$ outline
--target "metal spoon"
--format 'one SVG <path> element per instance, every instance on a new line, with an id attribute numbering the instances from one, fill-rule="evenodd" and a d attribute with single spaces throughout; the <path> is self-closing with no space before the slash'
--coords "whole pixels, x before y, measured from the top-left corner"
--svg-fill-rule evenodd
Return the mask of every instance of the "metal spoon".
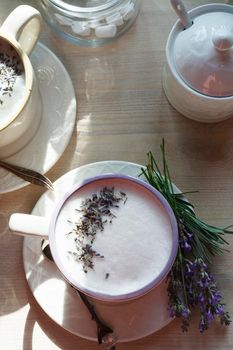
<path id="1" fill-rule="evenodd" d="M 54 190 L 53 185 L 51 181 L 45 176 L 33 170 L 29 169 L 19 166 L 8 163 L 0 160 L 0 167 L 4 168 L 5 169 L 19 177 L 28 182 L 32 183 L 36 185 L 42 186 L 50 190 Z"/>
<path id="2" fill-rule="evenodd" d="M 193 24 L 193 22 L 191 18 L 187 12 L 182 1 L 180 0 L 170 0 L 173 8 L 180 19 L 180 20 L 183 25 L 185 29 L 189 27 Z"/>
<path id="3" fill-rule="evenodd" d="M 116 341 L 116 337 L 113 332 L 113 330 L 102 321 L 96 313 L 94 307 L 89 301 L 85 294 L 76 289 L 75 289 L 77 293 L 89 312 L 92 318 L 96 323 L 97 327 L 97 331 L 98 343 L 100 344 L 104 343 L 108 346 L 107 350 L 116 350 L 116 346 L 115 341 Z M 48 240 L 42 240 L 41 246 L 42 252 L 46 258 L 48 258 L 50 261 L 54 262 L 51 252 Z"/>

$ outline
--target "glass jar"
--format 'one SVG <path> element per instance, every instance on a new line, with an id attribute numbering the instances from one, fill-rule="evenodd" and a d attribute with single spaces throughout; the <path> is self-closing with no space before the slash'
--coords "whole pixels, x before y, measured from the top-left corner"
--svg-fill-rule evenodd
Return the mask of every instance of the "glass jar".
<path id="1" fill-rule="evenodd" d="M 72 42 L 80 45 L 93 47 L 102 45 L 112 40 L 125 32 L 132 24 L 136 18 L 140 8 L 141 0 L 57 0 L 41 0 L 42 14 L 45 20 L 55 32 Z"/>

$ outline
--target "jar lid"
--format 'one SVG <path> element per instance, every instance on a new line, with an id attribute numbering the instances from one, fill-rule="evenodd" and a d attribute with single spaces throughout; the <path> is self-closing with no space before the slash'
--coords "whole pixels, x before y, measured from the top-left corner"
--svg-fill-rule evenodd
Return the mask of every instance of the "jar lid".
<path id="1" fill-rule="evenodd" d="M 214 5 L 205 5 L 191 11 L 189 13 L 193 22 L 191 26 L 186 29 L 182 28 L 181 23 L 179 23 L 179 29 L 173 38 L 172 53 L 174 65 L 178 73 L 185 83 L 193 89 L 203 94 L 214 97 L 225 97 L 233 95 L 233 6 L 216 4 Z"/>
<path id="2" fill-rule="evenodd" d="M 79 12 L 100 11 L 115 5 L 120 1 L 116 0 L 50 0 L 54 5 L 59 7 L 64 10 L 74 12 Z"/>

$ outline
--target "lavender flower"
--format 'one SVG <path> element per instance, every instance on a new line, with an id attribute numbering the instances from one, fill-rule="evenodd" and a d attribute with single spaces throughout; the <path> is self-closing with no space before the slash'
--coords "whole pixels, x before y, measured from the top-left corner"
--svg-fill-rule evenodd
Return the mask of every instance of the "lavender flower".
<path id="1" fill-rule="evenodd" d="M 193 234 L 186 229 L 185 225 L 181 220 L 178 224 L 180 237 L 179 238 L 179 243 L 181 248 L 184 253 L 188 253 L 192 251 Z"/>
<path id="2" fill-rule="evenodd" d="M 191 310 L 193 307 L 198 306 L 200 311 L 199 329 L 201 333 L 208 329 L 211 323 L 215 318 L 219 318 L 222 325 L 229 325 L 231 321 L 228 312 L 225 311 L 221 294 L 217 287 L 216 283 L 212 274 L 210 273 L 207 265 L 202 258 L 197 258 L 192 261 L 191 260 L 182 258 L 181 263 L 175 263 L 170 274 L 168 287 L 170 316 L 182 317 L 182 324 L 181 326 L 183 331 L 187 331 L 190 322 Z M 185 271 L 182 272 L 183 266 Z"/>
<path id="3" fill-rule="evenodd" d="M 183 283 L 182 283 L 184 275 L 183 268 L 182 260 L 182 256 L 179 252 L 176 260 L 168 277 L 168 288 L 167 288 L 169 299 L 169 305 L 168 309 L 169 311 L 170 317 L 179 317 L 182 319 L 182 323 L 181 327 L 183 331 L 187 331 L 190 321 L 191 313 L 186 296 Z"/>
<path id="4" fill-rule="evenodd" d="M 215 318 L 219 318 L 221 325 L 229 325 L 231 321 L 229 315 L 225 310 L 220 291 L 218 289 L 214 278 L 210 272 L 207 265 L 211 264 L 213 257 L 224 253 L 223 245 L 228 244 L 224 238 L 224 234 L 232 234 L 231 226 L 225 228 L 215 227 L 205 223 L 196 216 L 193 205 L 184 198 L 184 194 L 180 193 L 174 193 L 174 189 L 165 155 L 165 143 L 163 139 L 161 146 L 162 160 L 163 169 L 161 171 L 157 161 L 150 151 L 148 154 L 148 161 L 146 168 L 142 168 L 142 174 L 148 182 L 164 196 L 173 210 L 177 221 L 179 234 L 179 243 L 177 256 L 168 277 L 168 282 L 169 312 L 171 317 L 180 317 L 182 321 L 182 326 L 183 331 L 187 331 L 192 315 L 192 310 L 195 306 L 199 309 L 200 315 L 199 328 L 200 332 L 204 332 Z"/>

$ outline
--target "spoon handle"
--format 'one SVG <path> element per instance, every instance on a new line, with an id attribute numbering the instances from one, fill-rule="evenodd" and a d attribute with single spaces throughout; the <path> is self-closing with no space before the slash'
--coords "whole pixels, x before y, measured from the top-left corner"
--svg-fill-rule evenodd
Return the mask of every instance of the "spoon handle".
<path id="1" fill-rule="evenodd" d="M 182 1 L 180 0 L 171 0 L 171 3 L 173 8 L 180 19 L 180 20 L 183 25 L 185 29 L 189 27 L 193 24 L 193 22 L 186 10 Z"/>
<path id="2" fill-rule="evenodd" d="M 116 342 L 117 338 L 112 329 L 101 320 L 95 311 L 93 304 L 91 304 L 85 294 L 76 289 L 72 286 L 71 287 L 75 289 L 76 293 L 77 293 L 89 312 L 92 318 L 96 323 L 97 329 L 97 334 L 98 342 L 99 344 L 106 343 L 108 347 L 107 350 L 116 350 Z M 53 257 L 50 250 L 49 241 L 43 239 L 41 245 L 42 252 L 45 256 L 47 258 L 51 261 L 54 262 Z"/>
<path id="3" fill-rule="evenodd" d="M 21 178 L 26 181 L 34 184 L 42 186 L 50 190 L 53 190 L 53 186 L 51 181 L 48 178 L 41 174 L 33 170 L 29 169 L 19 166 L 8 163 L 4 161 L 0 161 L 0 167 L 1 167 Z"/>

